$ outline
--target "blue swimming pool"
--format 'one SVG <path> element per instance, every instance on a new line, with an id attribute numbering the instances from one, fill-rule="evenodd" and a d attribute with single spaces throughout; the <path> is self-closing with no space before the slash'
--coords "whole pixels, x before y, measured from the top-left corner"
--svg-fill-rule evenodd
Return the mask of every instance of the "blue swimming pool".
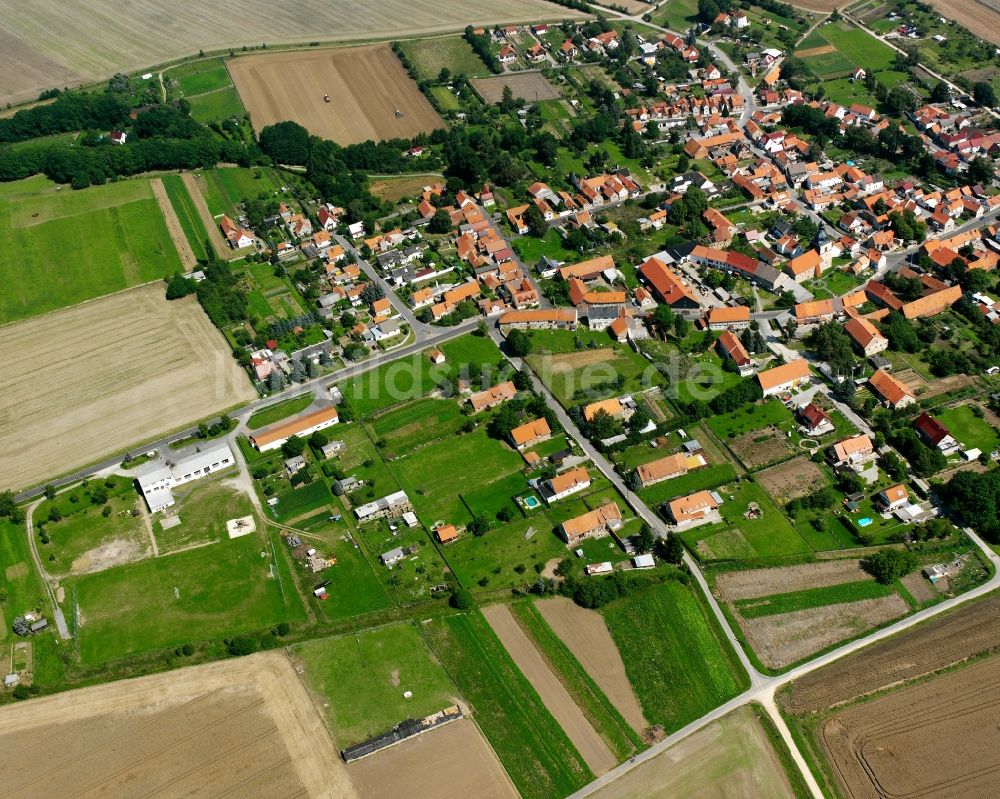
<path id="1" fill-rule="evenodd" d="M 873 523 L 872 518 L 865 518 L 859 519 L 857 523 L 859 527 L 867 527 Z"/>
<path id="2" fill-rule="evenodd" d="M 529 510 L 533 510 L 539 508 L 541 504 L 540 500 L 536 496 L 532 495 L 527 496 L 522 498 L 522 502 L 525 508 Z"/>

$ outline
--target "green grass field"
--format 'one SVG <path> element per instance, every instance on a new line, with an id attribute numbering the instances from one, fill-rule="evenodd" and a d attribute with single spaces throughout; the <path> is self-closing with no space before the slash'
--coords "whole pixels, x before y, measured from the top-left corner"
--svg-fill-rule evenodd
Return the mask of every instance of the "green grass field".
<path id="1" fill-rule="evenodd" d="M 802 590 L 794 592 L 751 599 L 741 600 L 735 603 L 737 611 L 745 618 L 754 618 L 791 612 L 829 605 L 886 597 L 893 593 L 893 588 L 870 579 L 843 584 Z"/>
<path id="2" fill-rule="evenodd" d="M 205 246 L 207 234 L 191 198 L 180 176 L 171 174 L 161 178 L 172 206 L 177 216 L 183 231 L 197 259 L 207 259 L 207 252 Z"/>
<path id="3" fill-rule="evenodd" d="M 316 480 L 311 483 L 300 487 L 281 495 L 279 503 L 274 509 L 276 518 L 281 521 L 286 523 L 295 518 L 309 512 L 328 507 L 333 502 L 333 497 L 327 485 L 321 480 Z"/>
<path id="4" fill-rule="evenodd" d="M 734 479 L 736 475 L 734 468 L 729 462 L 717 464 L 711 464 L 706 467 L 692 471 L 682 476 L 641 489 L 638 494 L 649 506 L 655 506 L 674 498 L 687 495 L 698 491 L 717 487 Z"/>
<path id="5" fill-rule="evenodd" d="M 253 504 L 245 493 L 224 484 L 221 479 L 199 481 L 173 490 L 177 502 L 167 513 L 177 515 L 181 521 L 179 525 L 163 530 L 159 519 L 154 525 L 154 533 L 161 554 L 203 543 L 227 540 L 226 520 L 253 515 Z"/>
<path id="6" fill-rule="evenodd" d="M 748 685 L 747 676 L 734 661 L 713 622 L 691 589 L 675 581 L 646 589 L 606 606 L 602 612 L 623 659 L 627 674 L 650 724 L 662 724 L 669 734 L 736 695 Z"/>
<path id="7" fill-rule="evenodd" d="M 532 602 L 519 602 L 511 605 L 511 609 L 526 632 L 532 639 L 583 713 L 609 746 L 620 763 L 644 747 L 641 737 L 635 732 L 585 670 L 563 642 L 551 629 Z"/>
<path id="8" fill-rule="evenodd" d="M 220 638 L 265 628 L 279 622 L 304 619 L 304 609 L 292 585 L 288 564 L 280 548 L 276 562 L 271 559 L 271 544 L 256 534 L 210 546 L 64 580 L 69 607 L 79 609 L 80 623 L 78 635 L 81 664 L 90 665 L 196 640 Z M 271 578 L 271 566 L 280 579 Z M 73 614 L 67 613 L 72 628 Z"/>
<path id="9" fill-rule="evenodd" d="M 895 54 L 888 46 L 863 31 L 844 22 L 827 24 L 821 28 L 823 37 L 850 61 L 853 66 L 862 66 L 867 70 L 877 72 L 891 69 L 895 61 Z"/>
<path id="10" fill-rule="evenodd" d="M 987 421 L 974 415 L 969 404 L 934 412 L 934 416 L 947 427 L 954 438 L 966 448 L 977 448 L 988 455 L 1000 446 L 1000 433 Z"/>
<path id="11" fill-rule="evenodd" d="M 0 617 L 0 642 L 5 642 L 13 636 L 11 625 L 15 617 L 31 610 L 41 610 L 48 614 L 48 599 L 41 581 L 31 559 L 26 531 L 22 525 L 15 525 L 5 518 L 0 520 Z"/>
<path id="12" fill-rule="evenodd" d="M 435 99 L 437 104 L 442 112 L 457 111 L 461 110 L 461 105 L 457 97 L 445 86 L 431 86 L 429 92 Z"/>
<path id="13" fill-rule="evenodd" d="M 188 97 L 214 91 L 228 87 L 232 85 L 228 72 L 222 59 L 208 59 L 188 65 L 189 69 L 172 69 L 168 71 L 166 77 L 176 79 L 183 94 Z M 196 71 L 192 71 L 194 67 L 199 67 Z"/>
<path id="14" fill-rule="evenodd" d="M 40 175 L 0 186 L 0 241 L 5 242 L 0 254 L 0 324 L 30 317 L 147 282 L 161 279 L 181 269 L 181 263 L 147 179 L 126 180 L 76 191 L 57 186 Z"/>
<path id="15" fill-rule="evenodd" d="M 476 713 L 476 719 L 524 799 L 547 799 L 572 793 L 592 779 L 589 769 L 532 687 L 518 669 L 481 614 L 472 613 L 433 621 L 421 627 L 433 650 Z"/>
<path id="16" fill-rule="evenodd" d="M 479 74 L 488 74 L 487 68 L 462 36 L 451 36 L 429 39 L 403 40 L 400 44 L 407 58 L 423 79 L 437 79 L 442 68 L 446 68 L 454 75 L 473 76 Z"/>
<path id="17" fill-rule="evenodd" d="M 312 404 L 314 398 L 312 394 L 308 392 L 302 395 L 274 404 L 252 414 L 247 423 L 248 428 L 254 430 L 262 428 L 302 412 Z"/>
<path id="18" fill-rule="evenodd" d="M 403 454 L 417 447 L 454 435 L 466 420 L 456 399 L 425 398 L 409 402 L 373 417 L 369 423 L 374 438 L 385 442 L 386 454 L 391 457 Z"/>
<path id="19" fill-rule="evenodd" d="M 191 116 L 196 120 L 203 123 L 243 116 L 245 111 L 236 89 L 232 85 L 218 90 L 188 97 L 191 107 Z"/>
<path id="20" fill-rule="evenodd" d="M 750 405 L 727 414 L 712 417 L 706 420 L 709 427 L 723 441 L 731 437 L 737 437 L 753 430 L 760 430 L 771 425 L 782 425 L 793 421 L 792 413 L 778 399 L 773 399 L 761 404 Z"/>
<path id="21" fill-rule="evenodd" d="M 455 687 L 445 671 L 434 659 L 413 623 L 389 626 L 340 638 L 316 640 L 294 647 L 291 652 L 305 666 L 305 675 L 313 691 L 328 700 L 324 712 L 327 724 L 339 748 L 355 744 L 388 730 L 406 718 L 420 718 L 455 704 Z M 403 697 L 404 690 L 413 692 L 410 700 Z"/>
<path id="22" fill-rule="evenodd" d="M 232 213 L 235 206 L 247 198 L 254 199 L 263 194 L 270 195 L 280 184 L 274 172 L 270 169 L 258 167 L 252 169 L 239 167 L 226 167 L 202 171 L 202 187 L 209 210 L 215 216 L 225 213 Z"/>

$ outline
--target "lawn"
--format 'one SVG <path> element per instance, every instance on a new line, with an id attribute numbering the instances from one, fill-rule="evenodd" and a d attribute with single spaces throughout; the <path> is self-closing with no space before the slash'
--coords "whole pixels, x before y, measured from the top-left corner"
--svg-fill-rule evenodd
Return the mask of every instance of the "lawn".
<path id="1" fill-rule="evenodd" d="M 344 748 L 385 732 L 405 719 L 423 717 L 455 704 L 455 688 L 447 673 L 433 657 L 413 623 L 389 626 L 340 638 L 316 640 L 294 647 L 291 653 L 304 665 L 306 678 L 313 692 L 328 700 L 323 703 L 325 719 L 338 748 Z M 408 700 L 402 695 L 407 691 L 413 694 Z"/>
<path id="2" fill-rule="evenodd" d="M 299 413 L 311 405 L 314 398 L 310 391 L 305 394 L 274 404 L 252 414 L 246 423 L 249 429 L 254 430 L 262 428 Z"/>
<path id="3" fill-rule="evenodd" d="M 207 234 L 185 185 L 179 175 L 168 174 L 161 178 L 172 206 L 177 216 L 183 231 L 197 259 L 205 259 L 207 255 L 205 245 Z"/>
<path id="4" fill-rule="evenodd" d="M 750 405 L 727 414 L 714 416 L 707 420 L 707 424 L 716 435 L 723 441 L 729 438 L 737 437 L 753 430 L 761 430 L 772 425 L 780 426 L 794 420 L 791 413 L 778 399 L 772 399 L 761 404 Z"/>
<path id="5" fill-rule="evenodd" d="M 602 612 L 624 662 L 626 672 L 649 722 L 662 725 L 669 734 L 735 696 L 748 685 L 748 679 L 736 663 L 720 633 L 691 588 L 675 581 L 642 590 L 606 606 Z"/>
<path id="6" fill-rule="evenodd" d="M 535 565 L 544 566 L 550 559 L 567 557 L 569 553 L 564 543 L 554 532 L 554 521 L 546 514 L 537 514 L 528 519 L 522 518 L 493 529 L 479 538 L 467 532 L 456 541 L 440 548 L 443 556 L 463 586 L 473 591 L 494 590 L 502 588 L 524 588 L 534 583 L 538 576 Z M 529 539 L 525 537 L 531 527 L 535 531 Z"/>
<path id="7" fill-rule="evenodd" d="M 442 112 L 455 111 L 462 109 L 458 99 L 446 86 L 432 86 L 429 91 L 434 98 L 439 108 Z"/>
<path id="8" fill-rule="evenodd" d="M 81 663 L 90 665 L 196 640 L 218 638 L 263 629 L 278 622 L 304 619 L 304 609 L 294 589 L 284 554 L 279 549 L 276 560 L 272 558 L 272 545 L 257 534 L 209 546 L 65 580 L 64 585 L 71 610 L 67 613 L 72 630 L 74 613 L 79 612 L 78 640 Z"/>
<path id="9" fill-rule="evenodd" d="M 711 464 L 706 467 L 689 472 L 682 476 L 656 484 L 647 488 L 640 489 L 638 494 L 646 504 L 654 507 L 668 500 L 683 496 L 705 489 L 715 488 L 734 479 L 736 475 L 734 467 L 728 462 Z"/>
<path id="10" fill-rule="evenodd" d="M 228 119 L 234 117 L 242 117 L 245 111 L 236 89 L 230 86 L 221 89 L 187 98 L 191 108 L 191 116 L 196 120 L 203 123 Z"/>
<path id="11" fill-rule="evenodd" d="M 313 482 L 279 495 L 279 502 L 273 510 L 276 520 L 286 523 L 295 518 L 330 505 L 333 500 L 331 492 L 323 480 L 318 479 Z"/>
<path id="12" fill-rule="evenodd" d="M 642 740 L 597 685 L 559 637 L 555 634 L 535 607 L 534 602 L 517 602 L 510 607 L 512 611 L 581 710 L 609 746 L 620 763 L 644 746 Z"/>
<path id="13" fill-rule="evenodd" d="M 593 775 L 558 724 L 542 703 L 538 695 L 518 669 L 483 617 L 478 612 L 430 622 L 421 628 L 436 655 L 458 686 L 465 699 L 475 708 L 476 719 L 521 795 L 525 799 L 547 799 L 572 793 L 591 780 Z"/>
<path id="14" fill-rule="evenodd" d="M 338 455 L 340 465 L 346 475 L 352 475 L 368 484 L 363 501 L 383 496 L 398 490 L 400 486 L 382 459 L 361 424 L 338 425 L 336 429 L 336 439 L 345 441 L 345 449 Z"/>
<path id="15" fill-rule="evenodd" d="M 444 67 L 453 75 L 474 76 L 478 74 L 488 74 L 487 68 L 462 36 L 449 36 L 430 39 L 417 39 L 401 41 L 400 45 L 404 53 L 421 78 L 435 81 Z"/>
<path id="16" fill-rule="evenodd" d="M 201 188 L 210 211 L 215 216 L 225 213 L 232 213 L 235 207 L 246 198 L 253 199 L 263 194 L 270 196 L 279 185 L 273 173 L 265 168 L 222 167 L 201 172 L 204 178 Z"/>
<path id="17" fill-rule="evenodd" d="M 491 520 L 506 510 L 516 515 L 521 515 L 515 502 L 514 498 L 530 491 L 527 480 L 521 472 L 515 472 L 507 477 L 496 480 L 480 488 L 461 492 L 462 499 L 468 509 L 474 516 L 481 515 Z"/>
<path id="18" fill-rule="evenodd" d="M 894 591 L 892 586 L 882 584 L 874 580 L 862 580 L 837 585 L 812 588 L 781 594 L 737 601 L 735 605 L 738 612 L 745 618 L 754 618 L 787 613 L 824 606 L 880 598 L 891 595 Z"/>
<path id="19" fill-rule="evenodd" d="M 974 416 L 971 405 L 962 405 L 957 407 L 936 411 L 932 414 L 948 428 L 952 436 L 966 448 L 977 448 L 988 454 L 1000 447 L 1000 433 L 984 419 Z"/>
<path id="20" fill-rule="evenodd" d="M 531 267 L 535 266 L 543 255 L 558 261 L 572 263 L 581 260 L 582 256 L 578 252 L 565 248 L 561 237 L 556 230 L 550 228 L 542 238 L 531 236 L 523 236 L 514 240 L 513 246 L 526 264 Z"/>
<path id="21" fill-rule="evenodd" d="M 178 79 L 179 89 L 188 97 L 215 91 L 232 86 L 229 74 L 221 59 L 210 59 L 197 64 L 202 68 L 197 71 L 188 72 L 186 69 L 184 75 L 176 75 L 173 70 L 167 72 L 167 77 Z"/>
<path id="22" fill-rule="evenodd" d="M 400 603 L 404 603 L 427 599 L 430 595 L 430 589 L 443 583 L 446 569 L 446 564 L 422 527 L 408 528 L 404 524 L 393 531 L 384 519 L 358 527 L 355 535 L 362 544 L 376 576 L 386 593 Z M 380 555 L 399 547 L 413 551 L 389 568 L 380 562 Z"/>
<path id="23" fill-rule="evenodd" d="M 0 186 L 0 239 L 5 245 L 0 252 L 0 324 L 26 318 L 171 275 L 182 267 L 147 179 L 139 178 L 73 191 L 38 176 Z"/>
<path id="24" fill-rule="evenodd" d="M 14 525 L 4 517 L 0 522 L 0 597 L 0 643 L 12 637 L 11 626 L 15 617 L 28 611 L 39 610 L 48 615 L 48 601 L 42 583 L 32 562 L 26 532 L 23 525 Z"/>
<path id="25" fill-rule="evenodd" d="M 220 479 L 198 481 L 174 490 L 176 504 L 167 511 L 166 515 L 177 515 L 181 521 L 179 525 L 163 530 L 160 519 L 154 525 L 154 533 L 161 554 L 189 547 L 197 544 L 229 540 L 225 524 L 227 520 L 253 515 L 253 505 L 249 497 L 243 492 L 226 484 Z"/>
<path id="26" fill-rule="evenodd" d="M 466 420 L 457 401 L 453 399 L 441 399 L 427 398 L 412 401 L 372 417 L 370 425 L 375 440 L 384 441 L 387 456 L 393 457 L 434 441 L 454 435 Z"/>
<path id="27" fill-rule="evenodd" d="M 698 10 L 698 3 L 694 0 L 668 0 L 653 16 L 652 21 L 656 24 L 667 27 L 683 35 L 696 21 Z"/>

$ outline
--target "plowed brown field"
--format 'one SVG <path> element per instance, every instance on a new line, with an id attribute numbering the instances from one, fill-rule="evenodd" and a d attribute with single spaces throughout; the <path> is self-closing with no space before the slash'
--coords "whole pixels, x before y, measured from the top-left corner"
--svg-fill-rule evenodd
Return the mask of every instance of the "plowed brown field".
<path id="1" fill-rule="evenodd" d="M 295 120 L 316 135 L 344 144 L 395 138 L 407 138 L 442 127 L 444 123 L 387 44 L 360 47 L 286 52 L 241 57 L 228 62 L 229 72 L 256 129 L 285 120 Z M 324 102 L 324 94 L 332 98 L 330 103 Z"/>
<path id="2" fill-rule="evenodd" d="M 843 793 L 853 799 L 887 799 L 891 797 L 934 797 L 938 799 L 986 799 L 997 796 L 997 782 L 1000 775 L 1000 658 L 992 657 L 973 665 L 898 691 L 841 712 L 826 721 L 819 732 L 820 742 Z"/>
<path id="3" fill-rule="evenodd" d="M 39 797 L 238 796 L 273 796 L 353 799 L 357 796 L 317 712 L 284 654 L 273 652 L 64 693 L 0 709 L 0 776 L 6 797 Z"/>

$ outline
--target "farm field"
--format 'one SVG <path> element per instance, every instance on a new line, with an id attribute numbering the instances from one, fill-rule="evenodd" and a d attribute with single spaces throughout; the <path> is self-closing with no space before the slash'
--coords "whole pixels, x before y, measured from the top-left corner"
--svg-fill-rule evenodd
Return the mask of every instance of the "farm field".
<path id="1" fill-rule="evenodd" d="M 854 797 L 867 797 L 931 795 L 945 797 L 988 797 L 994 795 L 999 766 L 994 755 L 1000 739 L 997 729 L 1000 713 L 995 698 L 1000 687 L 1000 658 L 994 656 L 942 676 L 903 688 L 830 716 L 814 733 L 842 793 Z"/>
<path id="2" fill-rule="evenodd" d="M 0 708 L 0 745 L 7 756 L 0 770 L 9 796 L 68 795 L 102 796 L 152 794 L 168 789 L 173 794 L 298 795 L 319 798 L 357 799 L 345 767 L 332 746 L 321 719 L 285 656 L 276 651 L 92 687 L 84 688 Z"/>
<path id="3" fill-rule="evenodd" d="M 181 262 L 148 179 L 126 180 L 76 191 L 57 185 L 40 175 L 0 186 L 0 238 L 6 245 L 0 252 L 0 277 L 5 289 L 0 294 L 0 325 L 20 320 L 171 275 L 181 269 Z"/>
<path id="4" fill-rule="evenodd" d="M 242 117 L 245 110 L 238 94 L 234 87 L 230 86 L 218 90 L 188 97 L 191 107 L 190 115 L 196 120 L 203 123 Z"/>
<path id="5" fill-rule="evenodd" d="M 443 126 L 443 122 L 387 44 L 360 47 L 276 53 L 240 57 L 229 62 L 230 73 L 258 133 L 263 126 L 286 120 L 298 121 L 313 134 L 344 144 L 395 138 L 408 138 Z M 331 97 L 331 103 L 324 102 L 324 94 Z"/>
<path id="6" fill-rule="evenodd" d="M 874 73 L 891 70 L 896 58 L 893 50 L 867 33 L 845 22 L 833 22 L 820 26 L 802 42 L 796 53 L 821 80 L 844 77 L 855 67 L 862 66 Z"/>
<path id="7" fill-rule="evenodd" d="M 482 613 L 516 665 L 537 692 L 546 708 L 556 720 L 594 774 L 598 776 L 610 770 L 617 761 L 607 744 L 597 732 L 540 653 L 533 642 L 519 625 L 509 607 L 501 604 L 484 608 Z"/>
<path id="8" fill-rule="evenodd" d="M 595 792 L 594 799 L 673 799 L 677 797 L 718 797 L 722 799 L 738 799 L 751 796 L 768 797 L 772 799 L 791 799 L 799 795 L 792 787 L 779 756 L 752 707 L 742 707 L 714 722 Z"/>
<path id="9" fill-rule="evenodd" d="M 314 640 L 294 647 L 291 654 L 304 669 L 304 677 L 323 711 L 332 736 L 341 749 L 385 732 L 406 718 L 421 718 L 455 704 L 455 688 L 447 674 L 433 658 L 415 626 L 411 624 L 397 624 L 339 638 Z M 404 699 L 403 691 L 412 691 L 412 699 Z"/>
<path id="10" fill-rule="evenodd" d="M 119 71 L 128 72 L 198 53 L 199 49 L 209 52 L 265 42 L 269 46 L 320 40 L 328 42 L 374 40 L 460 30 L 473 19 L 481 25 L 581 17 L 578 12 L 534 0 L 513 0 L 500 7 L 488 0 L 469 0 L 460 6 L 440 0 L 387 0 L 376 4 L 304 0 L 295 14 L 275 15 L 271 4 L 258 0 L 239 3 L 227 0 L 209 7 L 187 0 L 172 4 L 169 10 L 146 0 L 125 6 L 90 4 L 84 13 L 67 14 L 65 8 L 53 3 L 24 5 L 3 2 L 4 28 L 0 45 L 1 104 L 34 99 L 44 89 L 97 81 Z M 239 26 L 218 25 L 220 19 L 238 19 Z"/>
<path id="11" fill-rule="evenodd" d="M 473 721 L 462 719 L 409 739 L 393 747 L 347 765 L 347 771 L 362 799 L 398 799 L 402 796 L 454 798 L 475 797 L 479 799 L 517 799 L 518 794 L 495 754 Z"/>
<path id="12" fill-rule="evenodd" d="M 554 633 L 570 651 L 591 678 L 612 703 L 615 708 L 637 733 L 643 733 L 649 725 L 627 676 L 622 658 L 602 616 L 597 612 L 581 607 L 565 597 L 554 597 L 537 601 L 534 607 Z"/>
<path id="13" fill-rule="evenodd" d="M 418 174 L 416 175 L 376 175 L 370 176 L 369 191 L 375 196 L 388 201 L 393 202 L 418 195 L 424 186 L 436 183 L 443 182 L 444 178 L 439 174 Z"/>
<path id="14" fill-rule="evenodd" d="M 429 622 L 421 628 L 433 651 L 457 684 L 462 694 L 475 710 L 475 718 L 524 799 L 545 799 L 574 792 L 592 778 L 590 771 L 563 731 L 545 708 L 534 689 L 517 668 L 481 614 L 472 613 Z"/>
<path id="15" fill-rule="evenodd" d="M 197 262 L 196 257 L 179 218 L 161 178 L 152 178 L 150 182 L 150 187 L 162 214 L 169 234 L 177 253 L 182 266 L 185 271 L 193 270 Z"/>
<path id="16" fill-rule="evenodd" d="M 303 618 L 303 607 L 293 587 L 284 554 L 279 549 L 276 562 L 271 556 L 271 545 L 255 534 L 213 545 L 65 580 L 68 619 L 72 619 L 78 607 L 80 622 L 78 635 L 81 663 L 94 664 L 158 648 L 183 644 L 193 639 L 221 637 L 264 628 L 279 622 Z"/>
<path id="17" fill-rule="evenodd" d="M 830 665 L 794 681 L 780 699 L 782 708 L 795 715 L 811 714 L 881 690 L 889 686 L 918 678 L 993 650 L 1000 645 L 1000 596 L 993 596 L 966 604 L 954 611 L 940 615 L 925 623 L 845 657 Z"/>
<path id="18" fill-rule="evenodd" d="M 423 39 L 404 40 L 399 43 L 407 58 L 422 78 L 430 80 L 437 79 L 443 67 L 448 69 L 452 75 L 465 75 L 486 74 L 488 70 L 483 62 L 462 36 L 451 36 Z"/>
<path id="19" fill-rule="evenodd" d="M 669 734 L 738 694 L 747 683 L 747 677 L 720 638 L 720 634 L 690 587 L 673 582 L 642 590 L 605 606 L 601 611 L 625 665 L 625 669 L 648 721 L 661 726 Z"/>
<path id="20" fill-rule="evenodd" d="M 8 413 L 0 419 L 0 490 L 27 487 L 255 397 L 247 377 L 232 358 L 228 346 L 193 297 L 167 303 L 163 297 L 163 286 L 151 284 L 3 328 L 10 358 L 4 403 Z"/>
<path id="21" fill-rule="evenodd" d="M 179 174 L 162 175 L 161 180 L 180 226 L 196 259 L 204 259 L 208 256 L 204 245 L 207 235 L 204 226 L 199 218 L 197 210 Z"/>
<path id="22" fill-rule="evenodd" d="M 557 89 L 539 72 L 525 72 L 523 73 L 511 73 L 483 78 L 476 78 L 469 81 L 472 86 L 488 105 L 496 104 L 501 101 L 504 88 L 509 86 L 514 98 L 520 98 L 533 103 L 542 101 L 559 99 L 560 95 Z"/>

